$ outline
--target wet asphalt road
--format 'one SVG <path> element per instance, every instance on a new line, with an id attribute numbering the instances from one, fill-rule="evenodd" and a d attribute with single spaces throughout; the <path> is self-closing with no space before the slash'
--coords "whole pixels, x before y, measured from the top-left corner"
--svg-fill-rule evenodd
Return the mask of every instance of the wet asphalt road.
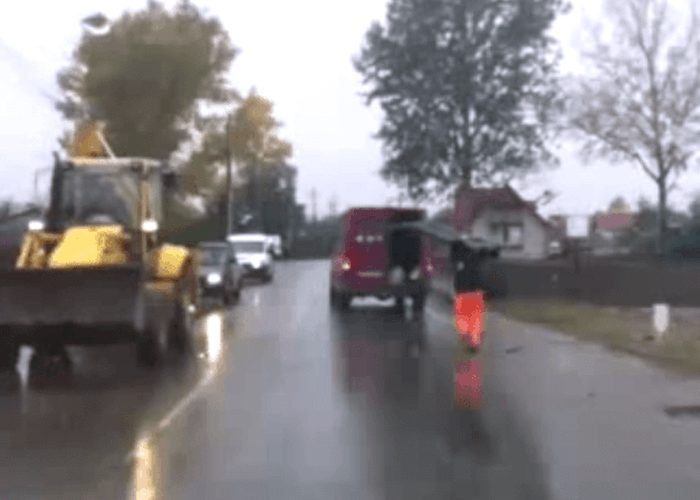
<path id="1" fill-rule="evenodd" d="M 130 348 L 73 350 L 74 373 L 58 380 L 26 380 L 26 363 L 21 363 L 21 376 L 0 380 L 0 498 L 267 499 L 479 499 L 698 498 L 700 483 L 700 419 L 668 417 L 668 406 L 700 405 L 700 382 L 668 375 L 636 360 L 495 316 L 489 319 L 487 345 L 478 359 L 470 359 L 460 348 L 451 325 L 449 308 L 439 299 L 432 300 L 423 319 L 402 317 L 368 300 L 347 313 L 331 313 L 327 304 L 327 262 L 282 263 L 273 284 L 246 287 L 241 304 L 227 312 L 212 313 L 202 320 L 198 359 L 184 364 L 173 358 L 162 372 L 138 369 Z M 481 398 L 475 381 L 481 381 Z"/>

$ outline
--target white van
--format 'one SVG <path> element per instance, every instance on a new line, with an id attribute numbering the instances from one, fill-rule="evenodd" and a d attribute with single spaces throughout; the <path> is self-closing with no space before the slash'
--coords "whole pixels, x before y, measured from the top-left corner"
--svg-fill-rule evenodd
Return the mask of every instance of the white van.
<path id="1" fill-rule="evenodd" d="M 261 278 L 267 281 L 272 281 L 274 274 L 274 259 L 270 248 L 268 236 L 263 234 L 233 234 L 228 237 L 228 241 L 232 244 L 238 261 L 243 268 L 246 276 L 253 276 Z"/>

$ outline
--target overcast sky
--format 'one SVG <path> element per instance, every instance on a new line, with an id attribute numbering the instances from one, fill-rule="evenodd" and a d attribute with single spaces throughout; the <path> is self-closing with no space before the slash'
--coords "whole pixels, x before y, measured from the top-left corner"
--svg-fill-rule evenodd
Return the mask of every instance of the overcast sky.
<path id="1" fill-rule="evenodd" d="M 330 199 L 335 196 L 341 209 L 354 205 L 388 203 L 396 196 L 395 190 L 384 184 L 378 174 L 381 163 L 381 147 L 371 136 L 379 127 L 381 114 L 364 106 L 359 76 L 353 69 L 351 59 L 358 51 L 369 23 L 384 18 L 385 2 L 381 0 L 354 0 L 350 2 L 335 2 L 327 0 L 258 0 L 247 2 L 232 2 L 225 0 L 202 0 L 195 2 L 220 17 L 241 53 L 232 66 L 231 81 L 239 90 L 246 91 L 253 86 L 276 103 L 276 115 L 286 125 L 281 133 L 293 142 L 295 149 L 293 163 L 299 167 L 299 200 L 307 204 L 313 187 L 319 191 L 319 212 L 327 212 Z M 26 199 L 31 196 L 34 170 L 50 165 L 50 156 L 63 125 L 52 107 L 51 96 L 57 94 L 53 76 L 67 61 L 81 31 L 79 20 L 97 11 L 115 18 L 123 9 L 145 6 L 145 0 L 46 2 L 10 2 L 0 19 L 0 93 L 5 102 L 0 107 L 0 198 Z M 633 201 L 644 195 L 654 198 L 654 184 L 633 167 L 612 166 L 599 162 L 589 166 L 579 157 L 575 143 L 561 141 L 560 168 L 533 176 L 519 186 L 528 197 L 535 197 L 548 188 L 559 196 L 544 212 L 588 213 L 606 206 L 613 196 L 620 194 Z M 577 62 L 575 47 L 582 42 L 578 34 L 584 15 L 596 17 L 589 0 L 575 0 L 573 12 L 558 23 L 555 31 L 565 51 L 565 71 L 574 68 Z M 700 175 L 692 174 L 686 178 L 685 187 L 673 195 L 675 204 L 684 205 L 691 194 L 700 190 Z"/>

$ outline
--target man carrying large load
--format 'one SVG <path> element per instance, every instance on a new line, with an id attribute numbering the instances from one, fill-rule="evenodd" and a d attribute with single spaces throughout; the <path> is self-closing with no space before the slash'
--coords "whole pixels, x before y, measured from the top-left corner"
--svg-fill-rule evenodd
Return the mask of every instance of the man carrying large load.
<path id="1" fill-rule="evenodd" d="M 488 261 L 499 256 L 500 252 L 499 246 L 476 238 L 472 238 L 458 232 L 451 227 L 426 221 L 398 224 L 393 230 L 412 231 L 422 234 L 433 240 L 449 247 L 449 259 L 453 273 L 455 326 L 465 346 L 472 352 L 477 352 L 481 347 L 484 324 L 484 316 L 486 307 L 485 296 L 488 292 L 483 268 Z"/>
<path id="2" fill-rule="evenodd" d="M 163 222 L 163 194 L 173 186 L 174 176 L 163 162 L 141 158 L 114 158 L 97 125 L 89 125 L 78 130 L 69 159 L 56 158 L 53 169 L 49 206 L 44 220 L 32 222 L 23 242 L 15 270 L 0 273 L 0 371 L 14 369 L 20 346 L 29 345 L 34 348 L 33 366 L 41 365 L 41 360 L 53 356 L 65 356 L 65 345 L 99 345 L 133 341 L 139 362 L 144 365 L 154 365 L 161 361 L 170 346 L 184 350 L 191 345 L 194 317 L 197 307 L 196 262 L 188 248 L 162 244 L 158 231 Z"/>

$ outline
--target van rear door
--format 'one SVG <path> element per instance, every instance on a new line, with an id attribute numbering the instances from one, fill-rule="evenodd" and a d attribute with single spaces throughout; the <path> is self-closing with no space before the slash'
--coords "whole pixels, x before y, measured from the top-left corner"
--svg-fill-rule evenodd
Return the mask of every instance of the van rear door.
<path id="1" fill-rule="evenodd" d="M 366 212 L 357 214 L 351 218 L 346 236 L 346 255 L 351 264 L 353 274 L 360 279 L 384 283 L 386 276 L 386 269 L 388 262 L 385 237 L 386 225 L 386 218 L 377 213 Z"/>

